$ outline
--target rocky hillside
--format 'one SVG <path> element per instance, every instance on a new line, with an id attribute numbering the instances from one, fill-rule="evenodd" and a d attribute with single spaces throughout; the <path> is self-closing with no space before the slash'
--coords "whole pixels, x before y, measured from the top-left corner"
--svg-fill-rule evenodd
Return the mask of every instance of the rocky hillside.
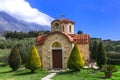
<path id="1" fill-rule="evenodd" d="M 50 27 L 48 26 L 42 26 L 38 24 L 34 23 L 29 23 L 24 21 L 18 20 L 15 18 L 9 15 L 5 12 L 0 11 L 0 34 L 1 34 L 5 31 L 16 31 L 14 30 L 21 32 L 19 31 L 23 32 L 27 32 L 31 30 L 33 31 L 35 30 L 39 31 L 37 30 L 49 30 Z"/>

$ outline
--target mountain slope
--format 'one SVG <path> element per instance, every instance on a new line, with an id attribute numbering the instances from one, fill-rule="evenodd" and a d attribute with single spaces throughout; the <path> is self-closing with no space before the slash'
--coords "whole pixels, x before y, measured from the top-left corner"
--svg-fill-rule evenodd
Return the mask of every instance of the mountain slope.
<path id="1" fill-rule="evenodd" d="M 48 26 L 42 26 L 38 24 L 34 23 L 29 23 L 24 21 L 18 20 L 15 18 L 7 14 L 6 12 L 0 11 L 0 34 L 1 34 L 5 31 L 15 31 L 15 30 L 19 32 L 21 31 L 22 32 L 27 32 L 31 30 L 38 30 L 36 31 L 41 30 L 49 30 L 50 27 Z"/>

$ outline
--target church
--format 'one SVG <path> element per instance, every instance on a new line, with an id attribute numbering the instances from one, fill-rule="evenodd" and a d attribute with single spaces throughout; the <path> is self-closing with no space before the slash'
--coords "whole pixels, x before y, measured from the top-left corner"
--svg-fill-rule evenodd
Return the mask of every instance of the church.
<path id="1" fill-rule="evenodd" d="M 69 58 L 71 52 L 74 46 L 74 44 L 77 44 L 83 56 L 85 63 L 86 66 L 89 62 L 90 53 L 89 50 L 90 36 L 87 34 L 74 34 L 74 24 L 76 24 L 72 21 L 68 19 L 57 19 L 51 22 L 51 32 L 47 35 L 40 35 L 36 37 L 36 47 L 40 56 L 42 63 L 42 68 L 45 69 L 66 69 L 67 67 L 67 62 Z"/>

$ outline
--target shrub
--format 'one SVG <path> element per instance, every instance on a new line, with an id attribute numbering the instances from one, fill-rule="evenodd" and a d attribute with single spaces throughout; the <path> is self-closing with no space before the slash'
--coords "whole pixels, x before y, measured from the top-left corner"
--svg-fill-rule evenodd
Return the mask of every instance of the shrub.
<path id="1" fill-rule="evenodd" d="M 31 70 L 32 74 L 34 71 L 35 70 L 41 67 L 41 61 L 37 51 L 35 47 L 35 45 L 33 45 L 32 48 L 27 57 L 25 66 L 26 68 Z"/>
<path id="2" fill-rule="evenodd" d="M 106 62 L 107 61 L 106 56 L 105 50 L 102 43 L 100 41 L 97 54 L 97 63 L 100 68 L 102 68 L 102 64 L 103 66 Z"/>
<path id="3" fill-rule="evenodd" d="M 72 70 L 77 71 L 79 71 L 81 67 L 82 68 L 84 65 L 84 61 L 82 55 L 82 54 L 78 48 L 79 47 L 75 44 L 74 48 L 73 48 L 69 58 L 68 60 L 67 67 Z"/>
<path id="4" fill-rule="evenodd" d="M 108 64 L 116 65 L 120 65 L 120 59 L 114 59 L 108 58 L 107 63 Z"/>
<path id="5" fill-rule="evenodd" d="M 11 67 L 13 71 L 16 71 L 19 67 L 21 64 L 22 60 L 20 55 L 19 50 L 16 45 L 12 48 L 12 49 L 8 59 L 9 66 Z"/>
<path id="6" fill-rule="evenodd" d="M 112 73 L 117 71 L 117 68 L 116 70 L 115 65 L 104 65 L 103 67 L 103 71 L 105 75 L 106 78 L 111 78 L 112 77 Z"/>
<path id="7" fill-rule="evenodd" d="M 0 49 L 5 49 L 6 47 L 6 45 L 4 44 L 0 44 Z"/>
<path id="8" fill-rule="evenodd" d="M 109 53 L 111 52 L 107 53 L 107 57 L 111 58 L 112 59 L 120 59 L 120 53 Z"/>

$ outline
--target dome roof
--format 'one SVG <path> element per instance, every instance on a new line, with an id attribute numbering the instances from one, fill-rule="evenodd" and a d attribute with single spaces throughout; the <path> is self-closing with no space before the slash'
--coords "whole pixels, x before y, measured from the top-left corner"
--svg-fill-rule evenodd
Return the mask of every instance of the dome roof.
<path id="1" fill-rule="evenodd" d="M 61 19 L 60 21 L 63 23 L 70 23 L 74 24 L 74 22 L 70 20 L 66 19 Z"/>
<path id="2" fill-rule="evenodd" d="M 61 23 L 69 23 L 76 24 L 74 22 L 68 19 L 57 19 L 53 21 L 52 20 L 51 24 L 56 21 L 59 21 Z"/>

